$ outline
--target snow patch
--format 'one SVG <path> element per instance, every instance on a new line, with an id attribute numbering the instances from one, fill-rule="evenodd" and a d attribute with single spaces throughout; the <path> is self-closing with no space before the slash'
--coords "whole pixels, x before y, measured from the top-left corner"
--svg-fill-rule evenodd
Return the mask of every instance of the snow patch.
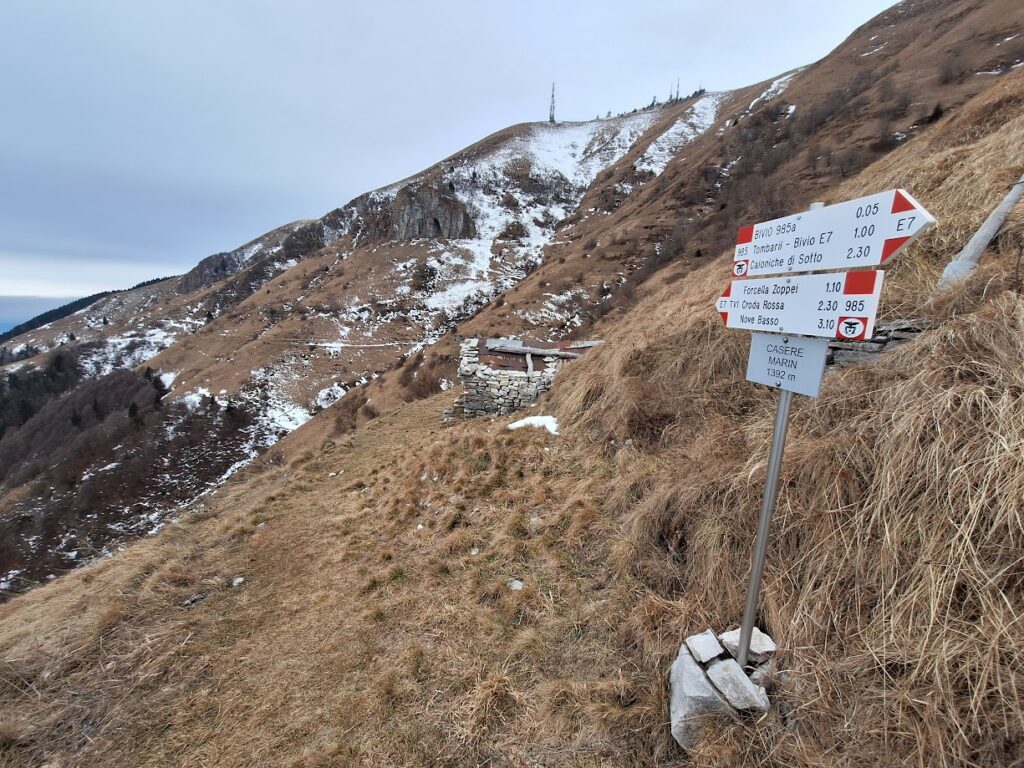
<path id="1" fill-rule="evenodd" d="M 541 427 L 545 429 L 550 433 L 555 435 L 559 435 L 559 426 L 557 420 L 554 416 L 530 416 L 509 424 L 507 428 L 510 430 L 515 430 L 525 426 Z"/>
<path id="2" fill-rule="evenodd" d="M 747 110 L 748 113 L 755 108 L 760 103 L 769 101 L 777 96 L 781 95 L 788 87 L 795 76 L 802 72 L 802 67 L 784 75 L 776 79 L 767 87 L 765 91 L 751 102 Z"/>
<path id="3" fill-rule="evenodd" d="M 134 368 L 155 356 L 172 344 L 177 337 L 163 328 L 157 327 L 138 332 L 110 336 L 101 342 L 98 348 L 86 351 L 81 358 L 81 364 L 86 373 L 99 377 L 107 375 L 117 368 Z"/>
<path id="4" fill-rule="evenodd" d="M 337 382 L 319 391 L 314 399 L 315 405 L 321 409 L 325 409 L 331 406 L 346 394 L 347 390 Z"/>
<path id="5" fill-rule="evenodd" d="M 636 171 L 652 173 L 656 176 L 660 175 L 669 163 L 684 146 L 711 128 L 717 117 L 719 106 L 727 95 L 723 93 L 712 93 L 702 97 L 682 116 L 669 128 L 650 144 L 640 159 L 635 162 Z"/>

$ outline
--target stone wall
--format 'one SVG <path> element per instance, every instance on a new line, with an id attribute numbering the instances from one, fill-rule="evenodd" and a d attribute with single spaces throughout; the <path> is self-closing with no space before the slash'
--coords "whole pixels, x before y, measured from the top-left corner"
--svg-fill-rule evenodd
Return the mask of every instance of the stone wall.
<path id="1" fill-rule="evenodd" d="M 486 415 L 507 415 L 535 402 L 541 394 L 550 389 L 555 375 L 566 360 L 557 356 L 536 356 L 539 362 L 543 361 L 543 369 L 531 372 L 492 367 L 480 362 L 479 339 L 474 338 L 462 341 L 458 374 L 465 391 L 451 408 L 446 409 L 442 419 L 446 422 Z"/>
<path id="2" fill-rule="evenodd" d="M 929 322 L 919 318 L 910 318 L 891 321 L 877 326 L 871 339 L 864 341 L 832 341 L 829 345 L 829 354 L 825 364 L 841 367 L 861 363 L 873 362 L 880 353 L 890 350 L 915 338 L 929 327 Z"/>

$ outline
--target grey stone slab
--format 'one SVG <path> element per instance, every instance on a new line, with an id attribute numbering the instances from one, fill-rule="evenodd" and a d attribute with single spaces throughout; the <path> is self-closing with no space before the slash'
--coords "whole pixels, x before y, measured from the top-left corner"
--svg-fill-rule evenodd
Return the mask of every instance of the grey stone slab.
<path id="1" fill-rule="evenodd" d="M 695 659 L 703 665 L 725 652 L 712 630 L 708 629 L 705 632 L 687 637 L 685 643 L 688 648 Z"/>
<path id="2" fill-rule="evenodd" d="M 752 683 L 756 686 L 762 687 L 769 691 L 773 690 L 775 686 L 775 660 L 770 658 L 756 667 L 749 676 Z"/>
<path id="3" fill-rule="evenodd" d="M 768 659 L 778 648 L 770 636 L 760 631 L 757 627 L 753 627 L 748 658 L 748 662 L 759 663 Z M 735 657 L 738 653 L 740 630 L 738 628 L 718 635 L 718 639 L 725 648 Z"/>
<path id="4" fill-rule="evenodd" d="M 705 718 L 715 715 L 732 715 L 732 709 L 711 683 L 701 667 L 693 657 L 684 643 L 681 647 L 678 655 L 672 666 L 669 677 L 670 691 L 670 718 L 672 735 L 680 746 L 688 750 L 693 748 L 700 728 Z"/>
<path id="5" fill-rule="evenodd" d="M 928 328 L 931 324 L 923 318 L 908 318 L 890 321 L 876 326 L 876 330 L 882 332 L 905 331 L 919 332 Z"/>
<path id="6" fill-rule="evenodd" d="M 879 352 L 884 348 L 884 344 L 879 342 L 871 341 L 854 342 L 842 341 L 833 341 L 828 344 L 831 349 L 852 350 L 867 352 Z"/>
<path id="7" fill-rule="evenodd" d="M 876 353 L 864 352 L 849 350 L 840 350 L 834 350 L 833 359 L 834 364 L 841 366 L 862 363 L 872 363 L 877 361 L 878 357 Z"/>
<path id="8" fill-rule="evenodd" d="M 707 668 L 707 676 L 730 705 L 741 711 L 757 711 L 766 712 L 769 707 L 769 700 L 764 689 L 754 684 L 746 675 L 735 659 L 719 659 L 711 662 Z"/>

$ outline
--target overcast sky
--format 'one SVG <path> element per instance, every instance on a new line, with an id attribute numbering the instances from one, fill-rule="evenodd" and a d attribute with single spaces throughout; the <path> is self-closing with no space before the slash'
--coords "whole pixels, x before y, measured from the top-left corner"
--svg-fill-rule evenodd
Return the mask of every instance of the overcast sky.
<path id="1" fill-rule="evenodd" d="M 286 221 L 320 216 L 361 193 L 408 175 L 511 123 L 546 119 L 551 81 L 557 81 L 559 119 L 587 119 L 664 99 L 678 76 L 684 94 L 702 85 L 712 91 L 748 85 L 819 58 L 890 2 L 644 0 L 405 2 L 389 0 L 358 3 L 309 0 L 1 0 L 0 13 L 0 296 L 80 296 L 186 270 L 209 253 L 228 250 Z"/>

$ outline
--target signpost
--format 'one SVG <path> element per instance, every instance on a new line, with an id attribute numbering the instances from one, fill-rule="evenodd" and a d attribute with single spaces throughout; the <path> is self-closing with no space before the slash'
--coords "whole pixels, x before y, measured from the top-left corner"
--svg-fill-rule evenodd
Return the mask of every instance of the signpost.
<path id="1" fill-rule="evenodd" d="M 728 328 L 785 333 L 849 340 L 861 340 L 871 337 L 877 312 L 883 274 L 880 270 L 820 274 L 733 281 L 716 306 Z"/>
<path id="2" fill-rule="evenodd" d="M 734 278 L 845 269 L 882 265 L 905 248 L 936 221 L 906 190 L 897 189 L 741 228 L 739 232 L 733 266 Z"/>
<path id="3" fill-rule="evenodd" d="M 771 522 L 773 517 L 793 393 L 818 396 L 830 339 L 865 340 L 872 337 L 884 273 L 879 270 L 831 272 L 885 264 L 936 221 L 906 190 L 896 189 L 826 207 L 817 202 L 806 212 L 741 228 L 733 260 L 733 281 L 715 305 L 727 327 L 753 331 L 746 379 L 781 389 L 775 422 L 737 656 L 740 666 L 747 662 Z M 827 271 L 818 275 L 799 273 Z"/>

